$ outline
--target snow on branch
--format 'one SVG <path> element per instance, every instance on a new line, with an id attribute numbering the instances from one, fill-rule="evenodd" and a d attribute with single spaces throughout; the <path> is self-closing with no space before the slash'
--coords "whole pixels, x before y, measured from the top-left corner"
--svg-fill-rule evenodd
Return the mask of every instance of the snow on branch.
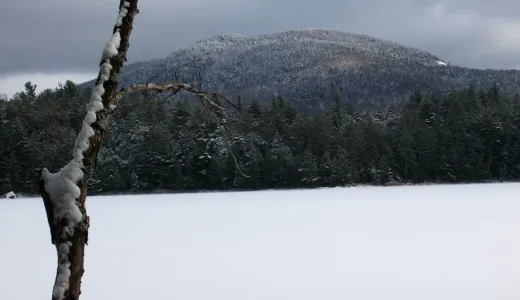
<path id="1" fill-rule="evenodd" d="M 102 52 L 98 77 L 86 110 L 86 114 L 80 131 L 75 142 L 71 161 L 56 173 L 52 173 L 45 167 L 42 171 L 40 185 L 40 190 L 44 203 L 51 233 L 51 241 L 56 247 L 58 254 L 58 268 L 52 296 L 52 300 L 75 299 L 79 298 L 81 278 L 83 271 L 84 246 L 88 240 L 88 229 L 89 219 L 86 213 L 85 204 L 87 182 L 95 164 L 100 144 L 105 132 L 110 109 L 114 104 L 114 97 L 118 82 L 117 78 L 121 71 L 129 45 L 128 41 L 132 28 L 133 19 L 137 12 L 137 0 L 120 0 L 119 11 L 111 37 L 105 46 Z"/>

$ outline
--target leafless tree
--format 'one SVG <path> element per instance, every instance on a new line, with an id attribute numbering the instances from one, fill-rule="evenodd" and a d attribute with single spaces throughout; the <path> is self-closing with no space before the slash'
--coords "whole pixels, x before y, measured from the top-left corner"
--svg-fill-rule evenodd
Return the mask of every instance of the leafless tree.
<path id="1" fill-rule="evenodd" d="M 98 75 L 81 129 L 76 140 L 71 161 L 56 173 L 50 173 L 45 167 L 42 172 L 40 182 L 40 193 L 43 199 L 51 235 L 51 242 L 56 246 L 58 261 L 57 272 L 52 294 L 52 300 L 78 300 L 81 293 L 81 281 L 84 271 L 84 248 L 88 241 L 89 219 L 86 208 L 87 184 L 93 173 L 102 141 L 108 128 L 108 121 L 118 102 L 125 94 L 140 91 L 149 90 L 159 92 L 171 92 L 172 95 L 182 91 L 191 93 L 198 97 L 208 110 L 223 109 L 212 100 L 219 95 L 200 91 L 187 84 L 175 81 L 165 85 L 147 84 L 139 84 L 117 91 L 118 78 L 122 71 L 128 49 L 134 18 L 138 13 L 138 0 L 120 0 L 118 17 L 109 41 L 104 47 Z"/>

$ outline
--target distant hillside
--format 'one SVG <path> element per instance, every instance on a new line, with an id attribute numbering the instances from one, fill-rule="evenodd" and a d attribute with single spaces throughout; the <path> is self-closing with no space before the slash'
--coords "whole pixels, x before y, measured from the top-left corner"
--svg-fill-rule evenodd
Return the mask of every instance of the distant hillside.
<path id="1" fill-rule="evenodd" d="M 279 95 L 305 109 L 321 109 L 328 106 L 335 91 L 339 91 L 344 99 L 367 105 L 403 101 L 415 90 L 440 92 L 467 87 L 471 84 L 478 88 L 488 88 L 496 81 L 501 89 L 508 93 L 517 92 L 520 85 L 520 70 L 486 70 L 472 69 L 446 64 L 441 58 L 423 51 L 372 37 L 338 31 L 318 30 L 300 30 L 250 37 L 234 34 L 223 35 L 201 41 L 173 53 L 165 58 L 139 62 L 127 65 L 119 81 L 122 86 L 145 82 L 165 83 L 176 78 L 197 85 L 202 83 L 202 89 L 216 91 L 231 96 L 241 95 L 243 99 L 258 98 L 267 102 Z"/>

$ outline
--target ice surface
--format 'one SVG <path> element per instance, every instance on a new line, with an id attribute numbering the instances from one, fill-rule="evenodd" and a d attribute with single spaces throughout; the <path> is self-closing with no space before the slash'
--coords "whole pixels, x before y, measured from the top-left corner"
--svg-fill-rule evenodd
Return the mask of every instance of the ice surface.
<path id="1" fill-rule="evenodd" d="M 91 217 L 89 244 L 86 248 L 86 269 L 81 300 L 114 299 L 266 300 L 310 299 L 389 300 L 507 300 L 520 299 L 520 215 L 519 184 L 472 185 L 375 188 L 326 189 L 309 191 L 232 193 L 89 197 L 87 206 Z M 50 244 L 47 221 L 41 199 L 22 199 L 0 202 L 0 299 L 28 300 L 50 298 L 56 270 L 56 256 L 54 246 Z"/>

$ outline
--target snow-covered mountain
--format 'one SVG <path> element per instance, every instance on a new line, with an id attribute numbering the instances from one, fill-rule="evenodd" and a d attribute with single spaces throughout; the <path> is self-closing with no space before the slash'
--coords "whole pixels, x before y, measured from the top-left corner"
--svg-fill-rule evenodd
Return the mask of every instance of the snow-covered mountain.
<path id="1" fill-rule="evenodd" d="M 332 30 L 313 29 L 309 30 L 297 30 L 251 37 L 235 34 L 228 34 L 197 42 L 164 58 L 128 64 L 119 80 L 122 86 L 145 82 L 164 83 L 176 79 L 198 85 L 202 84 L 203 89 L 221 92 L 230 96 L 240 95 L 244 99 L 257 98 L 268 101 L 277 96 L 282 96 L 306 108 L 319 108 L 331 101 L 335 92 L 339 91 L 343 98 L 360 103 L 396 102 L 406 99 L 414 90 L 443 92 L 455 88 L 464 88 L 471 84 L 479 88 L 487 88 L 497 81 L 502 89 L 508 92 L 516 91 L 520 85 L 520 70 L 479 70 L 450 65 L 440 58 L 427 52 L 368 36 Z"/>

